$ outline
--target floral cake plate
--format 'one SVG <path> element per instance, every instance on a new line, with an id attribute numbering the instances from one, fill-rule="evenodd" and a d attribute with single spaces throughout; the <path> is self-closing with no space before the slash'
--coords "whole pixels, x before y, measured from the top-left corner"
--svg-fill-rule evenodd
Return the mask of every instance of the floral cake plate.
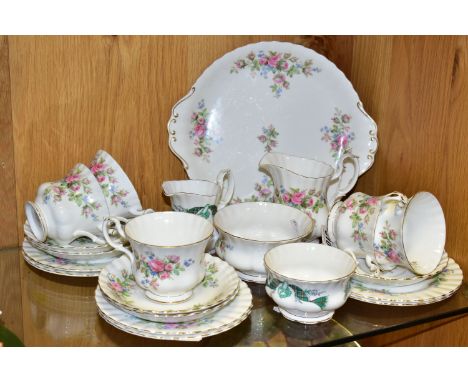
<path id="1" fill-rule="evenodd" d="M 417 275 L 410 271 L 402 267 L 397 267 L 393 270 L 376 274 L 372 273 L 367 266 L 364 259 L 358 259 L 359 264 L 354 275 L 352 276 L 352 280 L 365 284 L 371 284 L 376 286 L 389 287 L 402 287 L 417 284 L 422 285 L 422 281 L 431 279 L 445 269 L 448 263 L 448 256 L 445 251 L 439 264 L 433 272 L 425 275 Z"/>
<path id="2" fill-rule="evenodd" d="M 438 274 L 427 280 L 423 281 L 424 283 L 429 282 L 427 286 L 420 290 L 396 293 L 390 289 L 372 290 L 366 284 L 356 281 L 352 281 L 351 286 L 351 292 L 350 297 L 357 300 L 374 304 L 382 305 L 401 306 L 416 306 L 429 304 L 441 301 L 450 297 L 458 290 L 462 283 L 463 279 L 463 273 L 459 266 L 453 259 L 449 258 L 447 266 Z"/>
<path id="3" fill-rule="evenodd" d="M 353 86 L 341 71 L 325 57 L 303 46 L 284 42 L 262 42 L 244 46 L 228 53 L 209 66 L 197 80 L 189 93 L 174 106 L 168 125 L 170 149 L 182 162 L 190 179 L 214 180 L 221 169 L 229 168 L 234 176 L 235 190 L 233 202 L 250 201 L 271 201 L 274 193 L 271 179 L 258 170 L 258 164 L 264 153 L 276 150 L 287 153 L 321 160 L 334 166 L 344 153 L 350 152 L 359 157 L 359 171 L 361 175 L 372 166 L 377 148 L 377 126 L 365 111 Z M 350 163 L 346 163 L 341 183 L 347 184 L 353 173 Z M 331 184 L 328 194 L 329 203 L 335 199 L 338 186 L 336 182 Z"/>
<path id="4" fill-rule="evenodd" d="M 206 337 L 212 336 L 226 331 L 238 325 L 247 318 L 252 308 L 252 295 L 248 286 L 243 282 L 240 283 L 239 292 L 232 302 L 218 311 L 211 315 L 198 320 L 180 323 L 167 323 L 147 321 L 125 312 L 115 307 L 105 299 L 99 287 L 96 290 L 95 296 L 99 314 L 103 319 L 111 325 L 125 332 L 139 336 L 148 338 L 164 340 L 191 341 L 199 341 Z"/>
<path id="5" fill-rule="evenodd" d="M 143 319 L 161 322 L 181 322 L 191 320 L 214 311 L 218 305 L 224 305 L 235 297 L 238 291 L 240 280 L 232 266 L 216 257 L 205 254 L 206 271 L 205 278 L 198 286 L 194 288 L 192 297 L 188 300 L 173 304 L 159 303 L 146 297 L 144 291 L 136 284 L 131 271 L 131 264 L 125 256 L 116 259 L 107 265 L 100 273 L 98 283 L 104 296 L 114 305 L 118 308 Z"/>
<path id="6" fill-rule="evenodd" d="M 22 247 L 23 247 L 23 256 L 26 262 L 27 262 L 32 266 L 43 271 L 59 275 L 78 277 L 97 277 L 102 269 L 107 263 L 90 263 L 92 262 L 75 263 L 69 260 L 58 258 L 48 254 L 35 248 L 25 239 L 24 239 Z"/>

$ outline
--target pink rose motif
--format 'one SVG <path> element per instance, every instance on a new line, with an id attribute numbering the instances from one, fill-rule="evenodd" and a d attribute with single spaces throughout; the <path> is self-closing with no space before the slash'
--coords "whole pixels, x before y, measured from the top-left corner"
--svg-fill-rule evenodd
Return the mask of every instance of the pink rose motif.
<path id="1" fill-rule="evenodd" d="M 345 201 L 345 206 L 350 209 L 354 208 L 353 207 L 354 203 L 355 202 L 351 199 Z"/>
<path id="2" fill-rule="evenodd" d="M 285 194 L 282 195 L 282 198 L 285 203 L 289 203 L 290 201 L 291 200 L 289 195 L 285 193 Z"/>
<path id="3" fill-rule="evenodd" d="M 194 151 L 194 155 L 195 155 L 199 157 L 203 156 L 202 155 L 202 150 L 200 148 L 196 148 Z"/>
<path id="4" fill-rule="evenodd" d="M 180 257 L 175 255 L 171 255 L 167 257 L 170 262 L 174 263 L 178 263 L 180 261 Z"/>
<path id="5" fill-rule="evenodd" d="M 164 280 L 169 278 L 170 276 L 171 275 L 167 272 L 161 272 L 159 276 L 161 280 Z"/>
<path id="6" fill-rule="evenodd" d="M 260 190 L 260 194 L 263 196 L 266 196 L 270 194 L 271 192 L 272 191 L 267 188 L 264 188 Z"/>
<path id="7" fill-rule="evenodd" d="M 193 112 L 191 118 L 194 122 L 197 118 L 197 113 L 195 112 Z"/>
<path id="8" fill-rule="evenodd" d="M 251 60 L 254 60 L 255 58 L 255 54 L 256 53 L 252 52 L 248 54 L 247 58 Z"/>
<path id="9" fill-rule="evenodd" d="M 119 283 L 115 282 L 111 282 L 111 285 L 112 289 L 113 289 L 118 292 L 122 292 L 124 290 L 122 286 Z"/>
<path id="10" fill-rule="evenodd" d="M 261 135 L 257 137 L 259 141 L 263 143 L 266 142 L 267 138 L 265 135 Z"/>
<path id="11" fill-rule="evenodd" d="M 339 150 L 338 149 L 338 144 L 335 142 L 333 142 L 330 144 L 333 151 Z"/>
<path id="12" fill-rule="evenodd" d="M 150 282 L 150 284 L 154 289 L 155 287 L 155 289 L 159 287 L 159 284 L 157 279 L 154 279 L 154 280 Z"/>
<path id="13" fill-rule="evenodd" d="M 111 198 L 111 204 L 113 205 L 117 205 L 121 200 L 121 198 L 119 196 L 115 195 L 114 194 Z"/>
<path id="14" fill-rule="evenodd" d="M 260 57 L 259 60 L 259 64 L 262 65 L 266 65 L 268 61 L 266 57 L 264 56 L 262 57 Z"/>
<path id="15" fill-rule="evenodd" d="M 278 74 L 273 77 L 273 81 L 278 84 L 280 84 L 286 81 L 284 80 L 286 79 L 284 75 L 282 74 Z"/>
<path id="16" fill-rule="evenodd" d="M 165 265 L 165 271 L 170 272 L 173 270 L 173 264 L 171 263 L 169 263 Z"/>
<path id="17" fill-rule="evenodd" d="M 198 117 L 198 124 L 203 125 L 204 125 L 206 121 L 205 120 L 203 117 Z"/>
<path id="18" fill-rule="evenodd" d="M 397 236 L 397 235 L 396 231 L 392 229 L 392 230 L 389 231 L 389 235 L 392 240 L 395 240 Z"/>
<path id="19" fill-rule="evenodd" d="M 282 61 L 281 64 L 281 69 L 286 70 L 288 69 L 289 65 L 287 61 Z"/>
<path id="20" fill-rule="evenodd" d="M 108 173 L 109 175 L 114 173 L 114 170 L 112 168 L 108 168 L 106 171 L 107 175 Z"/>
<path id="21" fill-rule="evenodd" d="M 148 261 L 148 265 L 153 272 L 160 272 L 164 271 L 164 269 L 165 265 L 163 261 L 156 259 L 154 259 L 149 262 Z"/>
<path id="22" fill-rule="evenodd" d="M 106 177 L 102 175 L 99 175 L 96 177 L 99 183 L 101 183 L 105 181 L 106 179 Z"/>
<path id="23" fill-rule="evenodd" d="M 301 204 L 303 199 L 305 195 L 304 192 L 298 192 L 294 194 L 291 199 L 292 203 L 296 205 L 300 205 Z"/>
<path id="24" fill-rule="evenodd" d="M 283 83 L 283 87 L 286 89 L 290 89 L 289 88 L 290 83 L 288 81 L 284 81 Z"/>
<path id="25" fill-rule="evenodd" d="M 75 192 L 79 190 L 80 189 L 80 185 L 78 184 L 74 184 L 70 186 L 71 190 L 75 191 Z"/>
<path id="26" fill-rule="evenodd" d="M 348 123 L 350 121 L 351 117 L 349 115 L 345 114 L 342 117 L 342 122 L 344 123 Z"/>
<path id="27" fill-rule="evenodd" d="M 203 137 L 205 135 L 206 131 L 206 127 L 204 125 L 198 124 L 194 127 L 194 132 L 196 136 L 201 137 Z"/>
<path id="28" fill-rule="evenodd" d="M 333 119 L 332 117 L 332 121 L 337 124 L 340 123 L 340 119 L 338 117 L 334 117 Z"/>
<path id="29" fill-rule="evenodd" d="M 95 173 L 102 171 L 105 167 L 106 166 L 102 163 L 96 163 L 92 165 L 91 170 L 94 174 Z"/>
<path id="30" fill-rule="evenodd" d="M 61 190 L 58 186 L 53 186 L 52 189 L 55 194 L 60 194 Z"/>
<path id="31" fill-rule="evenodd" d="M 76 181 L 80 180 L 80 176 L 76 174 L 74 175 L 69 175 L 65 178 L 65 182 L 68 183 L 72 183 Z"/>
<path id="32" fill-rule="evenodd" d="M 388 252 L 387 256 L 391 262 L 398 263 L 400 262 L 400 259 L 397 252 L 393 249 Z"/>
<path id="33" fill-rule="evenodd" d="M 359 213 L 362 214 L 366 214 L 367 211 L 365 207 L 361 207 L 359 210 Z"/>
<path id="34" fill-rule="evenodd" d="M 348 137 L 345 135 L 341 135 L 338 139 L 338 145 L 342 147 L 346 147 L 348 143 Z"/>
<path id="35" fill-rule="evenodd" d="M 310 198 L 308 202 L 308 206 L 311 207 L 314 205 L 314 199 L 312 198 Z"/>
<path id="36" fill-rule="evenodd" d="M 368 198 L 367 203 L 372 206 L 373 206 L 377 205 L 378 199 L 375 197 L 373 197 L 369 199 Z"/>
<path id="37" fill-rule="evenodd" d="M 272 55 L 268 60 L 268 65 L 271 67 L 276 67 L 276 64 L 277 66 L 279 59 L 280 61 L 280 56 L 278 55 Z"/>

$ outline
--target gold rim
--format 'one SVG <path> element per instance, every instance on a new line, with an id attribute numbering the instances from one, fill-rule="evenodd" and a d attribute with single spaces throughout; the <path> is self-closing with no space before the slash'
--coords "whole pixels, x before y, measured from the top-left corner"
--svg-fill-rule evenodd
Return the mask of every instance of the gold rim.
<path id="1" fill-rule="evenodd" d="M 265 202 L 242 202 L 244 203 L 235 204 L 227 206 L 215 215 L 213 222 L 213 224 L 217 231 L 222 232 L 224 235 L 247 241 L 261 243 L 269 244 L 282 243 L 286 244 L 292 241 L 300 240 L 312 233 L 314 227 L 314 223 L 311 218 L 308 217 L 307 214 L 296 208 L 281 204 L 277 203 Z M 223 211 L 229 208 L 234 208 L 239 205 L 244 205 L 247 204 L 253 204 L 257 205 L 262 204 L 266 204 L 285 207 L 290 208 L 295 211 L 306 216 L 307 218 L 308 225 L 305 233 L 299 236 L 288 239 L 275 240 L 264 240 L 252 239 L 236 235 L 229 233 L 224 229 L 220 227 L 216 222 L 216 217 L 220 215 Z"/>
<path id="2" fill-rule="evenodd" d="M 314 284 L 340 281 L 350 277 L 354 274 L 357 267 L 357 263 L 352 255 L 345 251 L 335 248 L 333 249 L 345 254 L 349 257 L 354 265 L 352 271 L 346 275 L 338 278 L 325 280 L 315 281 L 311 281 L 299 279 L 287 276 L 277 272 L 272 269 L 267 263 L 267 258 L 268 254 L 279 247 L 275 247 L 266 253 L 264 257 L 264 264 L 266 269 L 270 272 L 279 277 L 293 281 L 301 282 L 303 283 Z M 311 243 L 294 243 L 297 244 L 304 244 L 308 246 Z M 321 244 L 317 244 L 329 248 L 334 248 L 332 247 Z"/>

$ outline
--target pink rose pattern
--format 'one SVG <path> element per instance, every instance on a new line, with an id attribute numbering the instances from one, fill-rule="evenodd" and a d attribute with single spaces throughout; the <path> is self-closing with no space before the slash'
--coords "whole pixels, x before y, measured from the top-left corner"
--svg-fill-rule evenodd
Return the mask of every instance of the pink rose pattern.
<path id="1" fill-rule="evenodd" d="M 396 242 L 397 236 L 396 230 L 392 229 L 388 221 L 386 221 L 382 231 L 379 232 L 380 238 L 380 244 L 375 244 L 374 248 L 376 256 L 384 257 L 389 261 L 396 264 L 401 264 L 402 260 L 398 251 Z"/>
<path id="2" fill-rule="evenodd" d="M 371 215 L 375 213 L 378 202 L 378 198 L 365 195 L 357 195 L 354 197 L 348 198 L 339 209 L 340 214 L 345 213 L 347 209 L 350 213 L 349 217 L 352 221 L 352 227 L 354 230 L 351 236 L 354 242 L 358 242 L 359 247 L 364 250 L 364 246 L 363 242 L 370 240 L 365 230 L 370 221 Z"/>
<path id="3" fill-rule="evenodd" d="M 133 275 L 125 270 L 123 270 L 120 277 L 113 274 L 108 274 L 108 280 L 107 284 L 113 292 L 115 292 L 118 296 L 126 298 L 130 298 L 130 292 L 131 288 L 135 285 L 135 280 Z"/>
<path id="4" fill-rule="evenodd" d="M 123 207 L 128 208 L 128 202 L 124 199 L 130 192 L 119 187 L 117 177 L 114 176 L 115 170 L 106 163 L 104 157 L 98 155 L 93 161 L 90 166 L 90 170 L 94 175 L 99 183 L 104 195 L 110 202 L 111 206 L 118 206 L 119 204 Z"/>
<path id="5" fill-rule="evenodd" d="M 332 123 L 332 127 L 325 126 L 319 130 L 323 133 L 323 134 L 321 139 L 330 144 L 330 151 L 334 159 L 337 160 L 345 153 L 350 151 L 350 142 L 355 139 L 355 134 L 351 130 L 349 123 L 352 117 L 348 114 L 344 114 L 336 107 L 334 116 L 331 119 Z"/>
<path id="6" fill-rule="evenodd" d="M 43 200 L 46 205 L 51 200 L 56 203 L 62 201 L 64 197 L 67 197 L 69 202 L 74 202 L 77 206 L 81 208 L 81 215 L 88 219 L 90 217 L 96 221 L 100 219 L 95 212 L 103 206 L 88 195 L 92 194 L 92 189 L 90 186 L 90 180 L 83 175 L 81 167 L 78 166 L 71 170 L 64 178 L 65 179 L 53 183 L 44 190 Z"/>
<path id="7" fill-rule="evenodd" d="M 195 262 L 193 259 L 186 259 L 181 262 L 181 258 L 178 256 L 172 255 L 161 258 L 150 252 L 146 252 L 144 256 L 136 261 L 136 269 L 146 276 L 141 281 L 143 285 L 150 285 L 154 288 L 158 287 L 160 281 L 170 279 L 179 275 Z"/>
<path id="8" fill-rule="evenodd" d="M 265 152 L 271 152 L 274 147 L 275 149 L 278 145 L 278 141 L 276 139 L 279 135 L 278 131 L 276 130 L 272 124 L 271 124 L 267 127 L 262 127 L 262 134 L 258 136 L 257 135 L 257 139 L 266 146 L 264 148 Z"/>
<path id="9" fill-rule="evenodd" d="M 265 52 L 260 50 L 258 53 L 250 52 L 246 58 L 237 59 L 231 69 L 229 73 L 240 73 L 238 71 L 250 69 L 250 73 L 254 78 L 258 72 L 263 78 L 267 79 L 271 75 L 273 83 L 270 87 L 275 97 L 279 98 L 285 89 L 287 91 L 290 87 L 289 79 L 298 74 L 302 74 L 306 77 L 311 77 L 314 72 L 319 73 L 321 69 L 313 65 L 313 60 L 307 60 L 300 62 L 298 58 L 289 53 L 284 53 L 272 51 Z"/>
<path id="10" fill-rule="evenodd" d="M 324 197 L 322 193 L 314 190 L 301 190 L 298 188 L 290 188 L 287 190 L 281 185 L 278 197 L 279 203 L 294 207 L 302 210 L 315 222 L 314 214 L 316 214 L 324 207 L 326 202 Z"/>
<path id="11" fill-rule="evenodd" d="M 249 197 L 242 199 L 240 197 L 236 197 L 232 199 L 231 204 L 235 204 L 243 202 L 257 202 L 261 201 L 270 202 L 274 202 L 274 186 L 272 181 L 270 177 L 264 175 L 260 182 L 256 182 L 254 188 L 256 193 Z"/>
<path id="12" fill-rule="evenodd" d="M 191 122 L 193 126 L 192 130 L 189 133 L 190 138 L 192 139 L 195 146 L 193 153 L 196 156 L 209 163 L 210 161 L 210 155 L 212 152 L 211 144 L 213 143 L 213 137 L 208 129 L 208 124 L 209 114 L 205 105 L 204 99 L 198 103 L 198 111 L 193 112 L 191 118 Z"/>

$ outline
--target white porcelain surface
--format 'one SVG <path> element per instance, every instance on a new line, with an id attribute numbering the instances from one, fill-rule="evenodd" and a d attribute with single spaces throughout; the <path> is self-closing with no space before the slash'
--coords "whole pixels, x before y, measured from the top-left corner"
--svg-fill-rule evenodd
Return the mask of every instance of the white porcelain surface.
<path id="1" fill-rule="evenodd" d="M 194 321 L 179 323 L 166 323 L 147 321 L 129 314 L 121 310 L 116 308 L 105 299 L 98 287 L 95 295 L 99 313 L 104 320 L 113 326 L 128 333 L 148 338 L 168 340 L 191 341 L 199 341 L 206 337 L 212 336 L 226 331 L 238 325 L 248 317 L 252 307 L 252 295 L 249 288 L 245 283 L 241 282 L 239 292 L 236 298 L 229 304 L 213 314 Z"/>
<path id="2" fill-rule="evenodd" d="M 359 166 L 357 158 L 345 153 L 336 164 L 335 168 L 318 160 L 306 158 L 275 152 L 269 152 L 262 157 L 259 164 L 259 168 L 271 176 L 275 189 L 275 201 L 302 210 L 314 221 L 314 229 L 310 239 L 316 239 L 321 236 L 322 228 L 326 226 L 329 211 L 328 198 L 328 190 L 331 181 L 341 178 L 343 171 L 343 160 L 350 159 L 353 163 L 354 174 L 348 183 L 338 188 L 336 198 L 345 195 L 356 183 L 359 173 Z"/>
<path id="3" fill-rule="evenodd" d="M 315 157 L 334 166 L 344 153 L 351 152 L 359 157 L 360 175 L 372 165 L 377 147 L 377 126 L 365 112 L 352 85 L 335 65 L 323 56 L 303 46 L 282 42 L 261 42 L 241 47 L 228 53 L 213 63 L 198 79 L 188 94 L 175 105 L 168 126 L 170 147 L 183 163 L 190 178 L 214 181 L 221 168 L 228 168 L 232 170 L 235 183 L 234 201 L 271 201 L 273 196 L 273 186 L 270 179 L 256 167 L 264 153 L 275 150 L 305 157 Z M 347 185 L 352 176 L 353 169 L 349 161 L 345 166 L 342 182 Z M 330 185 L 329 201 L 334 200 L 337 193 L 338 181 Z"/>
<path id="4" fill-rule="evenodd" d="M 76 277 L 97 277 L 102 269 L 107 263 L 96 263 L 90 262 L 76 263 L 69 260 L 58 258 L 41 251 L 31 246 L 31 244 L 25 239 L 23 242 L 23 258 L 32 266 L 46 272 L 60 275 Z"/>
<path id="5" fill-rule="evenodd" d="M 237 270 L 243 273 L 256 278 L 266 276 L 263 260 L 265 253 L 272 248 L 278 245 L 302 240 L 310 234 L 313 228 L 313 224 L 310 218 L 302 211 L 285 205 L 262 202 L 247 202 L 228 206 L 217 213 L 214 219 L 214 224 L 220 236 L 216 245 L 216 251 L 218 255 L 229 263 Z"/>
<path id="6" fill-rule="evenodd" d="M 132 273 L 138 286 L 145 290 L 146 296 L 159 302 L 173 302 L 186 300 L 191 297 L 193 288 L 202 281 L 205 275 L 204 255 L 207 244 L 213 232 L 213 225 L 207 220 L 196 215 L 180 212 L 156 212 L 137 217 L 129 221 L 122 218 L 109 218 L 107 222 L 113 222 L 118 230 L 130 243 L 132 250 L 128 250 L 120 244 L 113 241 L 108 234 L 108 223 L 104 227 L 104 235 L 108 243 L 128 256 L 132 265 Z M 121 220 L 127 223 L 122 231 L 120 224 Z"/>
<path id="7" fill-rule="evenodd" d="M 79 237 L 86 236 L 99 243 L 105 243 L 100 237 L 103 218 L 110 216 L 105 199 L 98 182 L 89 169 L 84 164 L 77 164 L 62 180 L 42 184 L 38 189 L 35 201 L 26 203 L 25 212 L 33 233 L 39 241 L 45 241 L 47 237 L 62 245 L 70 243 Z"/>
<path id="8" fill-rule="evenodd" d="M 352 283 L 351 293 L 350 297 L 354 299 L 370 303 L 382 305 L 401 306 L 416 306 L 429 304 L 438 302 L 448 298 L 454 294 L 459 288 L 463 281 L 463 273 L 459 266 L 453 259 L 449 258 L 447 267 L 427 281 L 429 281 L 429 285 L 423 289 L 414 291 L 398 293 L 394 290 L 377 290 L 369 289 L 366 284 L 355 282 Z"/>
<path id="9" fill-rule="evenodd" d="M 217 306 L 223 305 L 237 294 L 239 283 L 239 279 L 234 269 L 227 263 L 206 253 L 204 260 L 206 267 L 206 272 L 203 281 L 194 288 L 192 297 L 188 300 L 172 304 L 159 303 L 148 299 L 142 290 L 136 285 L 129 260 L 124 256 L 108 264 L 102 271 L 99 277 L 99 285 L 103 293 L 109 301 L 119 308 L 148 320 L 164 322 L 179 322 L 193 320 L 209 313 Z"/>
<path id="10" fill-rule="evenodd" d="M 111 216 L 120 216 L 129 218 L 140 215 L 144 212 L 141 205 L 138 195 L 131 181 L 115 159 L 110 154 L 103 150 L 99 150 L 96 154 L 89 167 L 97 180 L 105 197 L 106 202 Z"/>
<path id="11" fill-rule="evenodd" d="M 312 324 L 329 320 L 333 315 L 334 311 L 342 306 L 346 301 L 349 295 L 351 277 L 357 267 L 353 256 L 336 248 L 324 245 L 312 243 L 294 243 L 276 247 L 265 255 L 265 266 L 267 273 L 266 292 L 279 307 L 286 318 L 306 323 Z"/>

